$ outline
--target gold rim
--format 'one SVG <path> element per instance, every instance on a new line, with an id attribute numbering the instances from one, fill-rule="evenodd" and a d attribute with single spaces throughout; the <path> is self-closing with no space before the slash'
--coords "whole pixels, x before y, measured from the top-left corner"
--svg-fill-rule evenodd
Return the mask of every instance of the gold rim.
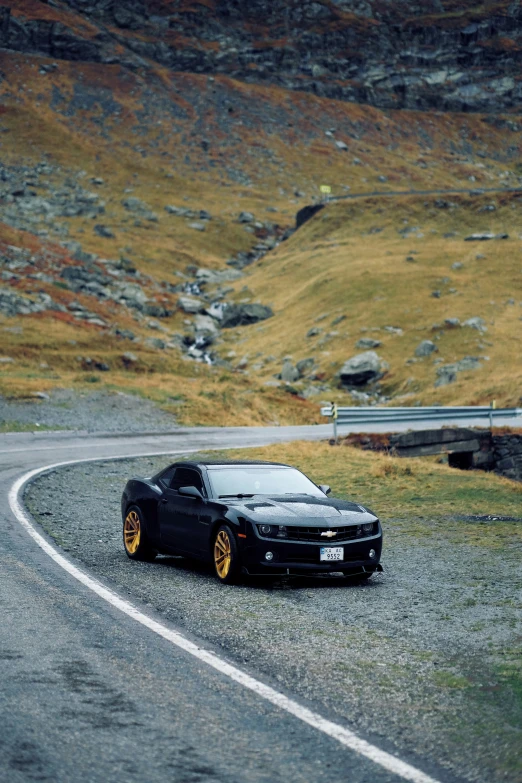
<path id="1" fill-rule="evenodd" d="M 214 548 L 214 560 L 217 573 L 220 578 L 223 579 L 228 575 L 230 569 L 232 558 L 230 538 L 226 531 L 220 530 L 216 538 Z"/>
<path id="2" fill-rule="evenodd" d="M 127 516 L 124 523 L 124 544 L 126 549 L 129 554 L 135 554 L 140 544 L 141 532 L 141 528 L 139 516 L 135 511 L 131 511 Z"/>

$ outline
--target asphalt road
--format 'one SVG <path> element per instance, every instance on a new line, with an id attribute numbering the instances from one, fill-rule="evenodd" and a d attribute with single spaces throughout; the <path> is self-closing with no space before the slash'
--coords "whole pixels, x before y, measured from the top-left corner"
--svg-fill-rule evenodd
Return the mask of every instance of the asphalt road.
<path id="1" fill-rule="evenodd" d="M 7 498 L 14 481 L 30 470 L 61 462 L 140 454 L 181 453 L 191 450 L 255 445 L 284 440 L 325 437 L 331 427 L 184 430 L 167 436 L 83 437 L 72 434 L 11 435 L 0 437 L 0 493 L 2 497 L 0 552 L 0 657 L 3 665 L 0 692 L 0 780 L 15 783 L 22 781 L 231 781 L 349 781 L 353 783 L 382 783 L 406 779 L 366 756 L 349 748 L 329 733 L 314 727 L 181 648 L 155 633 L 78 581 L 36 544 L 10 510 Z M 405 738 L 399 757 L 439 781 L 455 781 L 458 777 L 411 750 Z M 132 604 L 146 616 L 175 632 L 176 624 L 156 613 L 146 601 L 131 595 Z M 277 677 L 258 676 L 255 658 L 239 663 L 243 671 L 285 693 Z M 397 748 L 381 733 L 375 738 L 369 725 L 362 735 L 376 748 L 397 754 Z M 338 718 L 315 704 L 312 696 L 298 699 L 301 705 L 334 721 Z M 197 645 L 209 647 L 206 638 L 191 637 Z M 351 729 L 347 720 L 335 725 Z M 409 779 L 422 781 L 422 773 Z M 129 598 L 122 587 L 118 594 Z"/>

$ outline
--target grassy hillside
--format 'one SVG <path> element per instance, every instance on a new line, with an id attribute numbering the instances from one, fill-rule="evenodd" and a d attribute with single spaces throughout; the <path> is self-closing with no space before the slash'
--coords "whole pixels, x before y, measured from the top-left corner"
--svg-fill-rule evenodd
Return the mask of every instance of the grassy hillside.
<path id="1" fill-rule="evenodd" d="M 376 198 L 331 204 L 286 241 L 279 244 L 299 208 L 320 198 L 320 185 L 330 184 L 334 196 L 375 190 L 500 187 L 517 186 L 521 174 L 516 117 L 505 119 L 469 115 L 383 111 L 276 88 L 244 84 L 228 78 L 174 73 L 155 65 L 134 73 L 117 65 L 74 63 L 2 52 L 0 67 L 10 78 L 0 83 L 0 137 L 2 160 L 1 289 L 25 297 L 51 296 L 54 306 L 29 315 L 0 314 L 1 354 L 9 361 L 0 362 L 0 394 L 23 396 L 61 386 L 89 388 L 90 384 L 142 394 L 158 401 L 185 423 L 291 423 L 316 421 L 321 399 L 352 400 L 338 385 L 336 374 L 362 335 L 380 340 L 378 352 L 391 367 L 374 394 L 405 402 L 476 403 L 496 398 L 499 404 L 516 404 L 520 393 L 520 200 L 515 196 L 476 196 Z M 201 267 L 235 274 L 204 289 L 206 307 L 214 300 L 272 305 L 274 317 L 255 325 L 220 330 L 212 347 L 214 366 L 188 358 L 182 340 L 194 333 L 194 317 L 178 308 L 179 297 Z M 73 291 L 64 281 L 64 269 L 81 266 L 127 285 L 139 287 L 162 316 L 152 316 L 86 288 Z M 437 366 L 466 356 L 482 358 L 478 369 L 458 373 L 457 382 L 434 390 Z M 295 361 L 313 356 L 314 364 L 302 380 L 287 386 L 276 379 L 287 354 Z M 98 214 L 63 215 L 63 205 L 78 198 L 92 199 Z M 487 332 L 444 326 L 444 319 L 476 317 L 484 318 Z M 509 233 L 509 239 L 465 244 L 466 233 L 483 230 Z M 433 357 L 409 363 L 420 340 L 433 339 L 440 350 Z M 243 252 L 264 256 L 239 270 L 226 264 Z M 48 214 L 30 211 L 36 198 L 52 205 Z M 138 197 L 146 212 L 132 212 L 122 202 Z M 168 204 L 191 210 L 192 218 L 166 212 Z M 81 321 L 75 308 L 78 304 L 93 317 Z M 95 261 L 78 261 L 77 245 Z M 238 215 L 250 211 L 255 219 L 245 225 Z M 386 326 L 401 327 L 402 335 L 385 331 Z M 305 337 L 312 327 L 320 330 L 316 337 Z M 199 219 L 203 209 L 212 219 Z"/>
<path id="2" fill-rule="evenodd" d="M 287 353 L 297 360 L 313 355 L 320 373 L 334 384 L 336 375 L 343 362 L 356 352 L 356 342 L 366 336 L 382 343 L 375 349 L 391 367 L 381 382 L 381 392 L 399 404 L 486 404 L 494 398 L 501 405 L 511 406 L 519 404 L 522 381 L 522 276 L 519 229 L 522 212 L 522 197 L 507 195 L 500 197 L 405 197 L 395 200 L 378 198 L 332 204 L 312 219 L 286 243 L 259 264 L 248 283 L 252 291 L 285 317 L 284 341 L 277 320 L 268 321 L 261 335 L 250 332 L 243 349 L 251 355 L 262 349 L 280 359 Z M 478 369 L 459 372 L 455 383 L 435 388 L 437 368 L 468 356 L 480 358 Z M 480 231 L 509 235 L 509 239 L 467 242 L 464 237 Z M 415 358 L 415 350 L 422 340 L 432 340 L 438 349 L 427 358 Z M 475 316 L 484 319 L 483 331 L 462 325 Z M 313 324 L 319 332 L 310 338 L 305 335 Z M 402 334 L 390 333 L 385 327 L 401 328 Z M 458 318 L 461 326 L 453 326 L 445 320 Z M 337 398 L 344 401 L 346 396 L 338 392 Z"/>

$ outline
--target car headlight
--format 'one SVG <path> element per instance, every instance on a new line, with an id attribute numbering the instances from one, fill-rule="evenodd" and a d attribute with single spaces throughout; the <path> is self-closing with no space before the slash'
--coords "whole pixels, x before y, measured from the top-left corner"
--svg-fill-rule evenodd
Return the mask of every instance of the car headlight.
<path id="1" fill-rule="evenodd" d="M 362 525 L 362 527 L 363 533 L 368 534 L 372 533 L 374 528 L 374 524 L 373 522 L 371 523 L 366 523 Z"/>
<path id="2" fill-rule="evenodd" d="M 272 526 L 268 525 L 258 525 L 258 529 L 261 535 L 264 536 L 270 536 L 272 533 Z"/>

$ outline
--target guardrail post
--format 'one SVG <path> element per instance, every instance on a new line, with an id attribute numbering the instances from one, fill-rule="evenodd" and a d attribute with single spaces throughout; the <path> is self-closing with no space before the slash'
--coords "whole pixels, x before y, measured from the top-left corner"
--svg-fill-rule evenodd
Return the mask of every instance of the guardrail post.
<path id="1" fill-rule="evenodd" d="M 337 441 L 337 423 L 338 415 L 337 404 L 333 402 L 332 407 L 332 413 L 333 425 L 334 439 L 336 443 Z"/>
<path id="2" fill-rule="evenodd" d="M 490 404 L 489 418 L 490 422 L 490 428 L 492 431 L 493 427 L 493 410 L 496 409 L 496 402 L 494 399 Z"/>

